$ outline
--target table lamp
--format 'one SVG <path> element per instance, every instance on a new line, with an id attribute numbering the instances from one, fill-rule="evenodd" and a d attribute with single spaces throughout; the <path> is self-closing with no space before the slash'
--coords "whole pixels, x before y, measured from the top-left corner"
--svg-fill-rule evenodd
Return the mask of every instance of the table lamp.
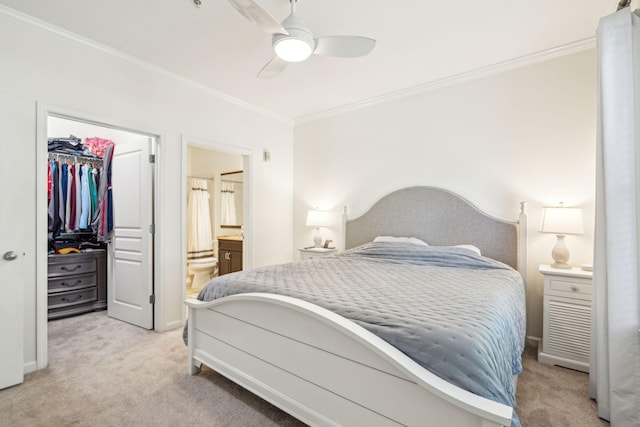
<path id="1" fill-rule="evenodd" d="M 309 210 L 307 216 L 306 222 L 306 226 L 315 227 L 316 229 L 313 238 L 315 248 L 316 247 L 321 247 L 322 241 L 322 237 L 320 233 L 320 227 L 328 227 L 330 224 L 330 216 L 329 212 L 317 210 Z"/>
<path id="2" fill-rule="evenodd" d="M 578 208 L 563 207 L 561 202 L 560 207 L 543 207 L 543 214 L 542 224 L 540 232 L 555 234 L 557 238 L 556 244 L 552 251 L 552 257 L 554 262 L 550 267 L 562 269 L 570 269 L 571 267 L 567 262 L 569 259 L 570 253 L 565 242 L 565 236 L 568 234 L 583 234 L 584 230 L 582 216 L 582 210 Z"/>

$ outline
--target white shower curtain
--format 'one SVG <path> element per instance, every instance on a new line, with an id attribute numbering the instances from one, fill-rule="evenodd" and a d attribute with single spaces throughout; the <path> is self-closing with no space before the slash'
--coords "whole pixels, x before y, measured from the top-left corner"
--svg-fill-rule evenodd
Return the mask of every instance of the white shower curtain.
<path id="1" fill-rule="evenodd" d="M 602 18 L 597 31 L 598 49 L 598 82 L 599 94 L 598 117 L 596 209 L 596 225 L 593 287 L 594 291 L 592 342 L 590 366 L 590 396 L 597 400 L 599 416 L 611 421 L 612 426 L 640 426 L 640 294 L 639 289 L 640 199 L 640 17 L 628 7 L 612 15 Z"/>
<path id="2" fill-rule="evenodd" d="M 209 199 L 210 197 L 206 180 L 193 178 L 189 187 L 187 225 L 188 229 L 187 240 L 188 259 L 193 259 L 214 256 L 214 251 L 212 239 L 210 210 L 209 205 Z"/>
<path id="3" fill-rule="evenodd" d="M 235 188 L 233 182 L 222 181 L 221 200 L 221 224 L 230 225 L 237 225 L 236 213 L 235 200 Z"/>

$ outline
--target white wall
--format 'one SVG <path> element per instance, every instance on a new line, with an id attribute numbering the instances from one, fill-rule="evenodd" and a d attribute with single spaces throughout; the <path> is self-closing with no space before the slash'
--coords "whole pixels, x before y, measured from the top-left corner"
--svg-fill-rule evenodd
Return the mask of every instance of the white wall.
<path id="1" fill-rule="evenodd" d="M 139 141 L 145 136 L 117 129 L 112 129 L 96 125 L 57 117 L 49 116 L 47 120 L 47 125 L 48 137 L 68 137 L 72 135 L 84 141 L 87 138 L 97 137 L 110 140 L 117 144 Z"/>
<path id="2" fill-rule="evenodd" d="M 581 236 L 567 236 L 567 243 L 571 250 L 571 264 L 592 263 L 595 184 L 596 80 L 594 50 L 589 50 L 509 71 L 342 114 L 295 125 L 294 135 L 294 242 L 297 248 L 309 244 L 314 230 L 304 227 L 306 210 L 313 207 L 332 210 L 337 226 L 324 231 L 324 237 L 332 238 L 341 245 L 340 218 L 343 205 L 348 205 L 351 217 L 359 216 L 376 200 L 393 190 L 414 185 L 440 186 L 458 192 L 476 205 L 494 216 L 510 220 L 517 220 L 520 201 L 528 201 L 529 215 L 528 334 L 540 337 L 542 328 L 542 276 L 536 272 L 539 264 L 549 262 L 556 236 L 539 234 L 541 206 L 563 202 L 567 205 L 584 207 L 586 233 Z"/>
<path id="3" fill-rule="evenodd" d="M 159 135 L 158 167 L 161 171 L 159 183 L 160 210 L 157 235 L 161 248 L 157 258 L 160 268 L 160 276 L 155 283 L 163 321 L 159 329 L 180 325 L 184 277 L 180 277 L 182 254 L 181 199 L 182 135 L 242 147 L 251 151 L 254 158 L 252 180 L 254 218 L 253 231 L 254 246 L 252 264 L 256 266 L 287 261 L 291 258 L 292 225 L 292 127 L 290 122 L 221 98 L 196 86 L 151 69 L 127 58 L 53 32 L 0 11 L 0 96 L 16 96 L 32 105 L 31 109 L 21 109 L 23 115 L 36 126 L 37 103 L 56 106 L 105 123 Z M 36 263 L 35 258 L 36 233 L 25 235 L 30 241 L 25 259 L 25 363 L 32 363 L 36 356 L 35 316 Z M 26 229 L 34 231 L 37 219 L 35 212 L 36 165 L 35 161 L 18 170 L 25 189 L 24 205 Z M 35 156 L 36 139 L 13 142 L 21 144 Z M 271 151 L 271 160 L 268 164 L 261 161 L 263 147 Z M 0 137 L 14 124 L 3 122 Z M 278 245 L 268 244 L 275 241 L 286 243 Z"/>

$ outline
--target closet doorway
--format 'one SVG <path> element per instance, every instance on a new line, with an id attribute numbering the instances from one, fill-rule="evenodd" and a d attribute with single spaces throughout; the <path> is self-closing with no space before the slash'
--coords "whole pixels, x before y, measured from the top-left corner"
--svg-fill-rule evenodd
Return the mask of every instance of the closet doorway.
<path id="1" fill-rule="evenodd" d="M 65 225 L 53 233 L 49 219 L 47 252 L 48 278 L 47 294 L 49 302 L 46 311 L 50 319 L 106 307 L 109 316 L 147 329 L 154 328 L 154 249 L 155 155 L 157 148 L 157 137 L 69 117 L 49 114 L 47 118 L 47 139 L 68 139 L 82 143 L 85 155 L 55 153 L 50 142 L 47 151 L 50 171 L 52 162 L 64 166 L 65 171 L 86 164 L 93 166 L 101 181 L 109 185 L 108 197 L 93 208 L 93 195 L 90 195 L 90 220 L 81 226 L 70 224 L 68 211 Z M 113 143 L 111 163 L 100 158 L 99 145 L 106 146 Z M 50 285 L 52 281 L 70 286 L 85 280 L 70 290 Z M 74 280 L 65 280 L 55 277 L 57 273 L 72 275 Z M 78 258 L 78 262 L 66 263 L 65 254 Z M 85 266 L 85 261 L 88 266 L 85 275 L 79 275 Z M 82 240 L 86 249 L 78 248 L 78 242 Z M 50 265 L 60 264 L 58 273 Z M 100 261 L 99 252 L 104 252 L 104 262 Z M 92 160 L 93 152 L 97 152 L 99 159 Z M 87 241 L 95 243 L 97 249 L 93 249 Z M 100 232 L 107 235 L 101 239 L 97 237 Z M 50 201 L 47 215 L 51 218 Z M 58 305 L 52 309 L 51 300 Z M 72 202 L 65 202 L 68 208 Z M 103 280 L 105 290 L 101 289 Z"/>
<path id="2" fill-rule="evenodd" d="M 204 285 L 211 279 L 228 271 L 232 261 L 235 269 L 247 268 L 250 221 L 250 167 L 250 153 L 246 150 L 215 143 L 190 140 L 183 140 L 184 211 L 184 258 L 185 298 L 195 298 Z M 230 243 L 234 246 L 234 251 L 220 250 Z"/>

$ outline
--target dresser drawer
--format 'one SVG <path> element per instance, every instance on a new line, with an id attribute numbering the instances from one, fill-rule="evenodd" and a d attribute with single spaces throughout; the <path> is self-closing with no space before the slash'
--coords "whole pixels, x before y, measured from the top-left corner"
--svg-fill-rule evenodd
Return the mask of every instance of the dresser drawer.
<path id="1" fill-rule="evenodd" d="M 66 276 L 71 275 L 75 275 L 94 272 L 96 271 L 96 262 L 95 257 L 94 259 L 75 261 L 70 260 L 70 262 L 60 263 L 48 263 L 48 277 Z"/>
<path id="2" fill-rule="evenodd" d="M 82 290 L 61 293 L 51 294 L 48 297 L 48 305 L 49 309 L 71 306 L 79 304 L 83 304 L 88 302 L 97 301 L 97 290 L 95 287 Z"/>
<path id="3" fill-rule="evenodd" d="M 66 292 L 66 291 L 77 290 L 97 286 L 96 276 L 93 272 L 88 274 L 68 276 L 69 277 L 52 278 L 48 280 L 48 289 L 49 293 Z"/>

